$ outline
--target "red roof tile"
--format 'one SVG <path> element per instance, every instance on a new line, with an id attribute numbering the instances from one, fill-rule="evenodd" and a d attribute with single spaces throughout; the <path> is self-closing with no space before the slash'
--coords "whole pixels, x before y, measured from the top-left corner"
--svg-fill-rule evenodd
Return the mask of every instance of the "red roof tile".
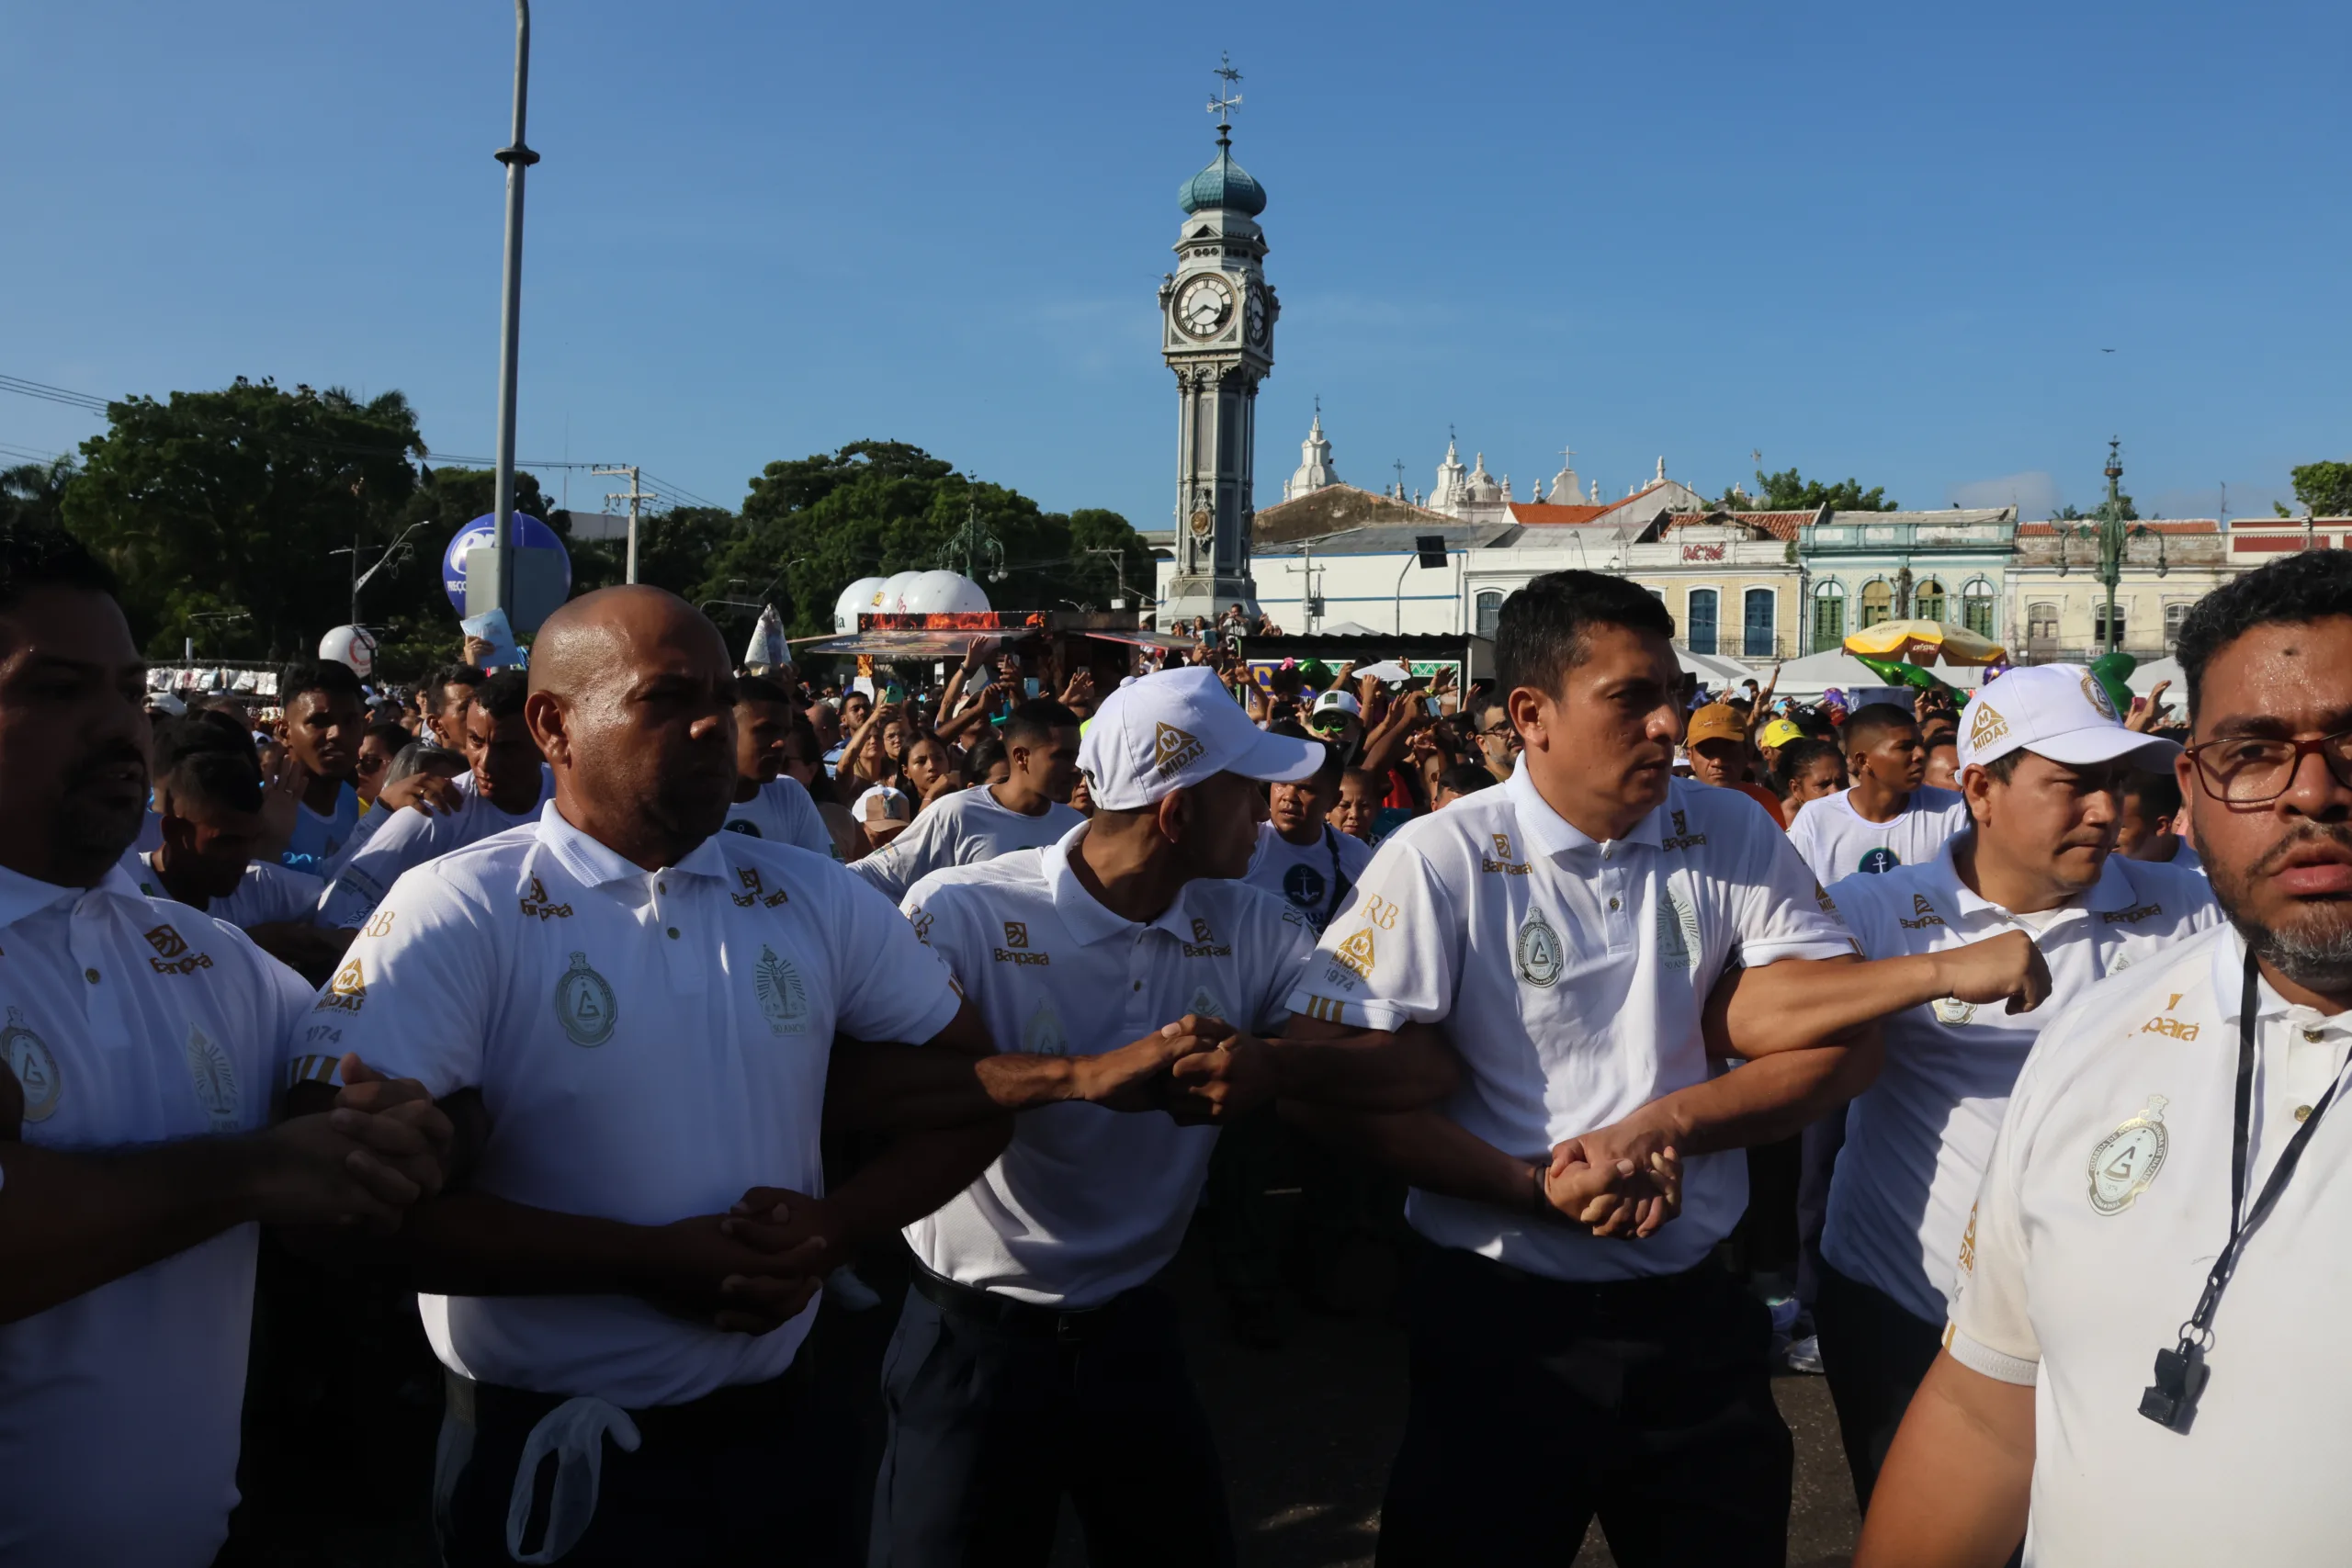
<path id="1" fill-rule="evenodd" d="M 2152 521 L 2140 525 L 2159 533 L 2168 535 L 2207 535 L 2220 532 L 2219 521 L 2211 519 Z M 2053 523 L 2043 521 L 2019 524 L 2018 533 L 2020 537 L 2051 536 L 2053 531 Z"/>
<path id="2" fill-rule="evenodd" d="M 1668 519 L 1668 527 L 1695 525 L 1713 517 L 1722 516 L 1765 530 L 1771 537 L 1783 541 L 1791 541 L 1799 538 L 1801 528 L 1815 520 L 1818 513 L 1810 510 L 1789 512 L 1681 513 L 1674 514 Z"/>
<path id="3" fill-rule="evenodd" d="M 1612 508 L 1607 505 L 1572 505 L 1529 502 L 1510 504 L 1510 511 L 1514 521 L 1523 525 L 1549 525 L 1586 524 L 1591 522 Z"/>

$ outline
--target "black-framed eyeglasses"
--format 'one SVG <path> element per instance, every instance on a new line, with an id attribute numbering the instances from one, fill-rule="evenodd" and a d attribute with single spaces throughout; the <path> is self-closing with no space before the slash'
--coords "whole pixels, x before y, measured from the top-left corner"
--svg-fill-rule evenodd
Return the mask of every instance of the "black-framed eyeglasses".
<path id="1" fill-rule="evenodd" d="M 2185 748 L 2196 766 L 2201 786 L 2210 797 L 2231 805 L 2261 805 L 2275 801 L 2290 790 L 2306 755 L 2319 753 L 2337 784 L 2352 789 L 2352 728 L 2308 740 L 2270 738 L 2227 738 Z"/>

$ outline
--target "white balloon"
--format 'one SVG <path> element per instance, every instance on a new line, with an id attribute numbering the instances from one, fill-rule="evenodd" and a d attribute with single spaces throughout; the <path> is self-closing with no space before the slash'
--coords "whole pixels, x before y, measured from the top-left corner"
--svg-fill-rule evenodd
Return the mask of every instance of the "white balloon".
<path id="1" fill-rule="evenodd" d="M 878 590 L 876 607 L 878 612 L 888 614 L 907 614 L 904 599 L 907 592 L 922 574 L 919 571 L 908 570 L 894 574 L 886 580 Z"/>
<path id="2" fill-rule="evenodd" d="M 332 629 L 322 637 L 318 653 L 320 660 L 343 663 L 354 670 L 364 682 L 372 678 L 377 639 L 364 628 L 356 626 L 343 626 Z"/>
<path id="3" fill-rule="evenodd" d="M 875 599 L 876 592 L 886 581 L 881 576 L 866 576 L 847 584 L 837 599 L 833 615 L 833 629 L 838 636 L 854 633 L 858 629 L 856 617 L 861 613 L 872 611 L 877 607 Z"/>
<path id="4" fill-rule="evenodd" d="M 906 592 L 906 603 L 909 613 L 932 614 L 954 614 L 985 612 L 990 608 L 985 591 L 977 583 L 960 574 L 947 570 L 933 570 L 921 573 L 914 585 Z"/>

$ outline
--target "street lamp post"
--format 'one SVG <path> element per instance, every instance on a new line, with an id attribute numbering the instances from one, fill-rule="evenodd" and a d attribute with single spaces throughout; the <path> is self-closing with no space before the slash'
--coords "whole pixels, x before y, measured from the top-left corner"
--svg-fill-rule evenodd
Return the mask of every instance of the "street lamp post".
<path id="1" fill-rule="evenodd" d="M 2097 580 L 2106 591 L 2101 653 L 2116 652 L 2121 640 L 2118 619 L 2118 591 L 2131 540 L 2149 536 L 2156 539 L 2158 576 L 2168 574 L 2162 533 L 2139 524 L 2126 524 L 2119 482 L 2123 471 L 2120 459 L 2120 438 L 2111 438 L 2109 457 L 2105 471 L 2109 492 L 2096 521 L 2058 529 L 2060 575 L 2067 572 L 2066 542 L 2070 536 L 2088 538 L 2095 545 Z"/>
<path id="2" fill-rule="evenodd" d="M 501 608 L 512 616 L 514 607 L 514 481 L 520 292 L 526 170 L 540 159 L 525 142 L 530 28 L 528 0 L 515 0 L 516 41 L 511 144 L 493 154 L 506 167 L 506 184 L 493 536 Z"/>

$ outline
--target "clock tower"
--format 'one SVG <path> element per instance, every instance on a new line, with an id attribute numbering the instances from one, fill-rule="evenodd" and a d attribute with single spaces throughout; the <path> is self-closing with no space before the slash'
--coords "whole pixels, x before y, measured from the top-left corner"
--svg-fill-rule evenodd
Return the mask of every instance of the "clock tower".
<path id="1" fill-rule="evenodd" d="M 1259 383 L 1271 372 L 1272 333 L 1280 305 L 1261 267 L 1268 247 L 1256 220 L 1266 205 L 1266 192 L 1230 157 L 1230 111 L 1242 102 L 1232 87 L 1241 78 L 1227 60 L 1216 73 L 1223 88 L 1207 107 L 1218 117 L 1217 158 L 1180 187 L 1180 207 L 1185 215 L 1174 250 L 1180 261 L 1159 288 L 1164 358 L 1175 375 L 1179 395 L 1179 457 L 1176 502 L 1176 564 L 1159 617 L 1161 625 L 1219 613 L 1233 604 L 1258 613 L 1250 565 L 1253 502 L 1254 412 Z"/>

